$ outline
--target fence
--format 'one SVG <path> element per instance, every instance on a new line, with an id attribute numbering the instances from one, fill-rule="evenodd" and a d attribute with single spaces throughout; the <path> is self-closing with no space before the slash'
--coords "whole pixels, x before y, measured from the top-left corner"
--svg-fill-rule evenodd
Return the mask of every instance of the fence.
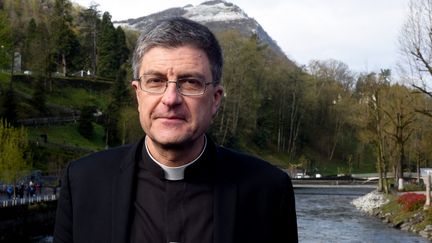
<path id="1" fill-rule="evenodd" d="M 53 194 L 51 195 L 41 195 L 30 197 L 18 198 L 10 199 L 6 199 L 0 200 L 0 207 L 10 207 L 20 205 L 34 204 L 43 202 L 48 201 L 53 201 L 57 200 L 57 195 Z"/>
<path id="2" fill-rule="evenodd" d="M 45 117 L 39 118 L 21 119 L 17 120 L 17 122 L 23 125 L 28 126 L 47 125 L 56 124 L 69 123 L 73 122 L 77 122 L 80 118 L 79 116 L 69 116 L 67 117 Z"/>

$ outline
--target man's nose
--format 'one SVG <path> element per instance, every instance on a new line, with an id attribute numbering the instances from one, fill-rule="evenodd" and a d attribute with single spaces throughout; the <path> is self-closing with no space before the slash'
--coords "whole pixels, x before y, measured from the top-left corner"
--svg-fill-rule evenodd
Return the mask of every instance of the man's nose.
<path id="1" fill-rule="evenodd" d="M 177 88 L 177 83 L 174 81 L 168 81 L 167 83 L 167 87 L 164 94 L 163 95 L 162 100 L 163 104 L 168 105 L 166 106 L 171 106 L 175 105 L 180 104 L 182 100 L 182 96 L 179 92 Z"/>

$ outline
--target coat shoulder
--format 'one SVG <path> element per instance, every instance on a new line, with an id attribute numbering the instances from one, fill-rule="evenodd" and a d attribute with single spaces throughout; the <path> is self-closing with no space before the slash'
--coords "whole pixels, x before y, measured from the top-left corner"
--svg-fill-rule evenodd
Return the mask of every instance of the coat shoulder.
<path id="1" fill-rule="evenodd" d="M 116 173 L 120 170 L 134 165 L 134 162 L 139 151 L 140 142 L 134 144 L 130 144 L 106 150 L 93 153 L 83 157 L 71 162 L 68 167 L 69 173 L 73 175 L 76 174 L 81 176 L 85 176 L 87 174 L 95 175 L 96 174 L 109 174 Z"/>

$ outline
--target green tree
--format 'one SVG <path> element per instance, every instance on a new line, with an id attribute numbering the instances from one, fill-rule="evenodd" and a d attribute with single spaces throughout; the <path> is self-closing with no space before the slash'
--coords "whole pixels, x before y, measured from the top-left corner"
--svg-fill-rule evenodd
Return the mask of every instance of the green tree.
<path id="1" fill-rule="evenodd" d="M 20 71 L 21 67 L 14 66 L 15 62 L 15 53 L 17 52 L 22 53 L 24 47 L 23 47 L 25 39 L 25 33 L 27 25 L 30 20 L 31 19 L 27 19 L 28 14 L 26 14 L 26 4 L 19 0 L 11 1 L 7 3 L 5 2 L 8 6 L 4 8 L 7 10 L 7 15 L 11 28 L 11 47 L 9 52 L 10 58 L 10 65 L 11 63 L 10 72 L 10 80 L 11 80 L 10 84 L 12 87 L 12 82 L 15 71 Z"/>
<path id="2" fill-rule="evenodd" d="M 134 142 L 141 138 L 144 134 L 139 121 L 139 118 L 136 107 L 135 107 L 128 106 L 121 109 L 119 122 L 118 125 L 121 144 L 125 144 Z"/>
<path id="3" fill-rule="evenodd" d="M 313 126 L 314 145 L 316 149 L 327 155 L 328 160 L 331 161 L 336 154 L 341 158 L 347 157 L 350 149 L 346 147 L 355 138 L 350 131 L 353 129 L 348 121 L 350 117 L 351 107 L 353 103 L 352 94 L 353 75 L 346 64 L 332 59 L 328 60 L 322 61 L 317 60 L 311 61 L 308 67 L 310 73 L 314 79 L 314 86 L 310 88 L 314 91 L 315 109 L 312 113 L 315 116 Z M 319 133 L 319 137 L 315 136 Z"/>
<path id="4" fill-rule="evenodd" d="M 241 37 L 239 33 L 232 31 L 228 31 L 220 34 L 219 38 L 224 52 L 225 61 L 223 75 L 223 82 L 225 97 L 220 109 L 219 114 L 215 123 L 218 129 L 213 129 L 213 133 L 216 137 L 219 143 L 234 147 L 239 146 L 238 142 L 244 139 L 251 139 L 256 128 L 257 120 L 257 113 L 262 97 L 259 91 L 259 87 L 264 77 L 263 68 L 265 47 L 260 44 L 256 37 L 247 38 Z"/>
<path id="5" fill-rule="evenodd" d="M 97 61 L 96 63 L 97 53 L 97 41 L 99 33 L 99 26 L 101 21 L 100 18 L 100 13 L 98 9 L 98 4 L 93 4 L 88 8 L 81 12 L 79 16 L 81 20 L 80 33 L 79 37 L 82 49 L 83 61 L 83 65 L 84 69 L 93 71 L 91 72 L 94 76 L 96 73 L 96 67 Z"/>
<path id="6" fill-rule="evenodd" d="M 360 128 L 358 131 L 359 140 L 364 143 L 372 145 L 375 158 L 376 168 L 379 175 L 379 181 L 378 190 L 382 191 L 389 192 L 387 176 L 389 170 L 392 154 L 392 144 L 389 137 L 385 131 L 388 129 L 389 121 L 385 111 L 385 105 L 390 85 L 390 74 L 389 70 L 383 70 L 380 74 L 372 73 L 361 75 L 358 80 L 356 86 L 356 93 L 359 106 L 356 110 L 357 114 L 356 122 Z"/>
<path id="7" fill-rule="evenodd" d="M 75 33 L 73 31 L 72 27 L 72 23 L 73 19 L 71 15 L 71 2 L 68 0 L 55 0 L 54 9 L 53 13 L 51 17 L 51 33 L 53 38 L 54 48 L 54 53 L 56 57 L 56 61 L 59 68 L 64 76 L 67 74 L 69 66 L 73 66 L 74 62 L 74 58 L 79 58 L 80 50 L 80 45 Z"/>
<path id="8" fill-rule="evenodd" d="M 36 40 L 37 32 L 37 26 L 36 22 L 34 18 L 32 18 L 29 22 L 27 28 L 24 44 L 22 56 L 23 56 L 22 60 L 24 68 L 24 69 L 35 70 L 31 67 L 32 63 L 36 63 L 37 62 L 33 59 L 38 57 L 36 56 L 38 55 L 34 55 L 33 52 L 35 49 L 34 44 Z"/>
<path id="9" fill-rule="evenodd" d="M 124 68 L 120 68 L 117 73 L 115 83 L 111 92 L 112 92 L 113 102 L 123 107 L 130 103 L 131 98 L 129 91 L 130 91 L 129 86 L 126 85 L 127 72 Z"/>
<path id="10" fill-rule="evenodd" d="M 84 106 L 81 110 L 80 118 L 78 126 L 78 130 L 80 134 L 84 137 L 88 139 L 90 139 L 93 137 L 94 131 L 93 121 L 94 119 L 93 115 L 94 111 L 94 107 L 90 106 Z"/>
<path id="11" fill-rule="evenodd" d="M 111 21 L 111 16 L 107 11 L 103 15 L 101 24 L 99 37 L 98 39 L 97 74 L 102 77 L 115 78 L 118 70 L 120 66 L 119 64 L 118 57 L 117 33 Z"/>
<path id="12" fill-rule="evenodd" d="M 4 118 L 9 121 L 12 125 L 16 125 L 18 117 L 18 98 L 16 93 L 12 87 L 8 87 L 10 88 L 2 95 L 0 100 L 1 102 L 1 110 L 0 116 Z"/>
<path id="13" fill-rule="evenodd" d="M 40 116 L 42 116 L 47 115 L 48 111 L 46 104 L 46 91 L 43 78 L 39 76 L 37 79 L 35 83 L 34 92 L 32 98 L 32 105 L 38 112 Z"/>
<path id="14" fill-rule="evenodd" d="M 119 67 L 127 61 L 129 57 L 130 52 L 127 46 L 126 41 L 126 37 L 125 33 L 121 27 L 119 25 L 116 29 L 116 33 L 117 41 L 116 40 L 117 46 L 116 45 L 117 53 L 117 58 L 118 62 L 117 64 Z"/>
<path id="15" fill-rule="evenodd" d="M 406 87 L 396 84 L 390 87 L 391 89 L 388 94 L 385 105 L 384 111 L 389 121 L 389 128 L 384 130 L 388 134 L 390 139 L 394 142 L 395 148 L 395 159 L 394 168 L 396 181 L 397 183 L 399 178 L 403 178 L 404 169 L 407 164 L 406 152 L 407 142 L 414 131 L 413 127 L 416 117 L 415 112 L 411 104 L 413 100 L 409 91 Z"/>
<path id="16" fill-rule="evenodd" d="M 301 148 L 299 140 L 301 136 L 305 124 L 306 104 L 309 103 L 305 95 L 306 88 L 310 83 L 305 76 L 303 71 L 297 68 L 289 66 L 284 61 L 277 63 L 271 63 L 266 71 L 266 76 L 269 77 L 267 90 L 265 96 L 266 101 L 265 105 L 261 105 L 260 110 L 260 114 L 266 114 L 267 117 L 262 117 L 270 124 L 271 130 L 270 143 L 276 145 L 276 151 L 287 154 L 290 163 L 293 163 Z"/>
<path id="17" fill-rule="evenodd" d="M 32 71 L 33 75 L 43 79 L 44 87 L 51 91 L 52 90 L 52 86 L 51 82 L 48 83 L 47 81 L 51 81 L 51 72 L 55 71 L 55 64 L 52 58 L 53 44 L 45 22 L 36 24 L 33 18 L 29 23 L 25 44 L 25 50 L 23 54 L 24 63 L 26 68 Z"/>
<path id="18" fill-rule="evenodd" d="M 115 84 L 112 90 L 112 95 L 113 99 L 109 105 L 105 114 L 105 138 L 107 146 L 115 146 L 124 143 L 125 139 L 122 131 L 124 126 L 121 122 L 122 118 L 122 109 L 127 106 L 129 100 L 130 95 L 125 83 L 126 75 L 125 69 L 121 68 L 117 73 Z"/>
<path id="19" fill-rule="evenodd" d="M 12 32 L 11 28 L 10 23 L 6 14 L 2 11 L 0 11 L 0 69 L 9 69 L 11 66 L 12 45 Z"/>
<path id="20" fill-rule="evenodd" d="M 30 166 L 31 156 L 28 150 L 27 131 L 23 128 L 15 128 L 8 124 L 6 120 L 0 120 L 0 138 L 2 142 L 0 145 L 0 180 L 6 183 L 16 185 L 17 181 L 20 177 L 24 176 L 27 171 L 32 167 Z"/>

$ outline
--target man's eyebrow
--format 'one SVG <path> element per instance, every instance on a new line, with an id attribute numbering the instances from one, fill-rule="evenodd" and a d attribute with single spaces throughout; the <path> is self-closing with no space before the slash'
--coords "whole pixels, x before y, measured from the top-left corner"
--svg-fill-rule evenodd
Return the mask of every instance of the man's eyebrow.
<path id="1" fill-rule="evenodd" d="M 180 73 L 176 76 L 178 77 L 176 78 L 196 77 L 194 78 L 206 79 L 205 75 L 199 72 L 186 72 L 188 71 Z M 145 71 L 142 75 L 151 75 L 161 77 L 166 77 L 167 75 L 167 74 L 160 71 L 154 70 L 147 70 L 149 71 Z"/>
<path id="2" fill-rule="evenodd" d="M 167 75 L 159 71 L 153 70 L 149 70 L 145 72 L 141 75 L 148 75 L 161 76 L 165 76 Z"/>
<path id="3" fill-rule="evenodd" d="M 178 76 L 178 78 L 193 77 L 203 79 L 205 79 L 205 75 L 201 73 L 197 72 L 187 72 L 183 73 L 180 73 Z"/>

